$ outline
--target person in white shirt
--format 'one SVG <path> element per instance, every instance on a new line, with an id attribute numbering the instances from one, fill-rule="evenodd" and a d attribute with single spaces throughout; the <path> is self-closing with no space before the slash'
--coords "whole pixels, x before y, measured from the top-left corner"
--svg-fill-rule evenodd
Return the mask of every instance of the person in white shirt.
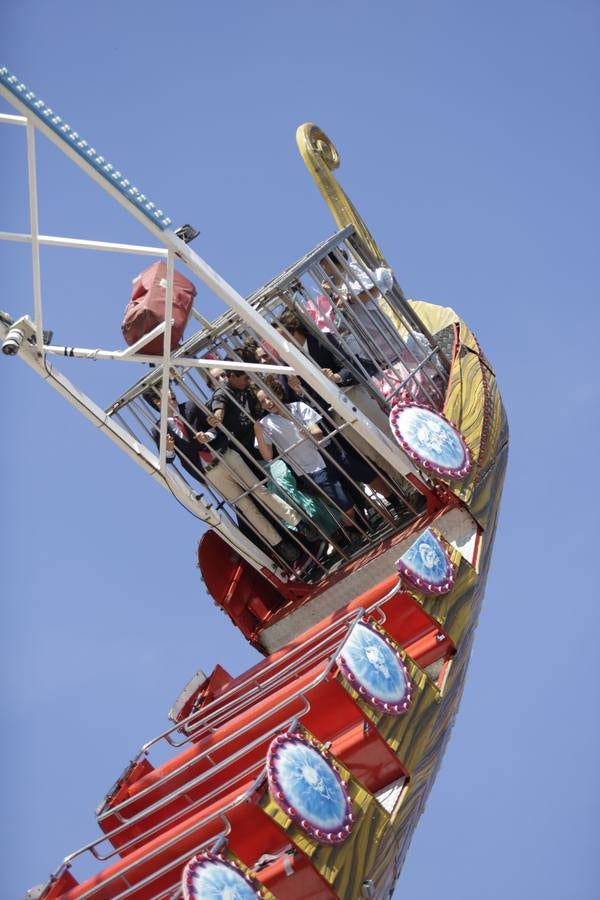
<path id="1" fill-rule="evenodd" d="M 355 517 L 355 509 L 351 500 L 338 477 L 326 465 L 325 460 L 307 433 L 320 440 L 324 435 L 318 423 L 322 419 L 319 413 L 303 401 L 296 401 L 289 404 L 284 403 L 285 396 L 282 386 L 276 380 L 268 380 L 268 386 L 278 399 L 274 400 L 263 390 L 258 390 L 257 399 L 267 414 L 254 426 L 258 448 L 262 458 L 270 462 L 273 458 L 273 444 L 284 457 L 298 478 L 300 483 L 312 480 L 323 492 L 345 515 L 352 522 Z"/>

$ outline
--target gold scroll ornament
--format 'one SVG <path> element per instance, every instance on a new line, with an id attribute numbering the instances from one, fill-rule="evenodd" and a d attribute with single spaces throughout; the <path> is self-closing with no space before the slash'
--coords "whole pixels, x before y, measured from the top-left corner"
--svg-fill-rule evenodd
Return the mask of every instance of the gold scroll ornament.
<path id="1" fill-rule="evenodd" d="M 325 133 L 317 126 L 312 123 L 305 123 L 297 128 L 296 135 L 297 145 L 304 162 L 326 202 L 336 222 L 340 228 L 352 225 L 361 241 L 365 244 L 375 259 L 378 266 L 389 267 L 384 256 L 357 210 L 331 173 L 340 166 L 340 157 L 334 145 Z"/>

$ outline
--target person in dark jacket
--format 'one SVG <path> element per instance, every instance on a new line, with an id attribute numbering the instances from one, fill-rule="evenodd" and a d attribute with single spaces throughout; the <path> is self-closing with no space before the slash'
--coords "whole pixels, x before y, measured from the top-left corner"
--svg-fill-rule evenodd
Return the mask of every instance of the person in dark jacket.
<path id="1" fill-rule="evenodd" d="M 298 347 L 319 366 L 324 375 L 341 388 L 345 388 L 355 405 L 385 434 L 391 434 L 387 415 L 356 378 L 352 370 L 343 363 L 346 354 L 334 335 L 326 334 L 321 339 L 310 332 L 296 313 L 289 309 L 280 316 L 279 323 L 289 334 Z M 359 453 L 343 437 L 338 437 L 327 446 L 330 453 L 352 478 L 365 484 L 387 499 L 394 496 L 390 488 L 366 460 L 386 469 L 386 463 L 361 435 L 352 428 L 348 431 Z M 362 367 L 371 376 L 376 370 L 371 360 L 356 358 L 358 368 Z M 302 389 L 322 405 L 322 399 L 312 387 L 301 380 Z M 331 414 L 335 422 L 342 421 L 336 413 Z"/>
<path id="2" fill-rule="evenodd" d="M 238 352 L 240 357 L 244 362 L 267 365 L 274 365 L 281 364 L 282 360 L 277 356 L 272 355 L 273 351 L 269 352 L 266 347 L 253 338 L 248 338 Z M 288 383 L 288 378 L 282 374 L 271 374 L 267 376 L 274 379 L 280 384 L 284 391 L 287 402 L 292 402 L 297 398 L 292 388 Z M 265 372 L 260 377 L 265 379 Z"/>
<path id="3" fill-rule="evenodd" d="M 259 536 L 281 557 L 289 564 L 297 562 L 301 555 L 297 545 L 284 538 L 263 514 L 252 498 L 244 492 L 254 487 L 254 492 L 271 511 L 296 528 L 301 523 L 299 514 L 280 498 L 270 494 L 234 448 L 227 446 L 225 435 L 216 429 L 211 429 L 206 414 L 193 402 L 178 404 L 174 392 L 170 389 L 167 428 L 167 459 L 179 458 L 185 470 L 202 483 L 206 482 L 213 487 L 241 513 Z M 160 396 L 154 387 L 144 392 L 143 397 L 154 408 L 160 411 Z M 160 420 L 153 428 L 154 438 L 158 443 Z"/>
<path id="4" fill-rule="evenodd" d="M 206 415 L 201 408 L 191 401 L 178 403 L 174 391 L 169 389 L 167 431 L 167 461 L 173 461 L 177 457 L 186 471 L 203 485 L 205 481 L 203 468 L 214 459 L 214 455 L 206 445 L 216 437 L 216 432 L 209 427 Z M 152 387 L 144 392 L 142 396 L 151 407 L 160 412 L 160 395 L 156 388 Z M 160 421 L 153 426 L 153 437 L 158 447 L 160 434 Z"/>
<path id="5" fill-rule="evenodd" d="M 357 379 L 351 368 L 345 363 L 344 356 L 348 362 L 354 363 L 359 371 L 363 368 L 369 376 L 376 374 L 376 368 L 371 360 L 361 357 L 356 357 L 350 361 L 347 353 L 335 335 L 328 333 L 319 338 L 308 330 L 298 315 L 291 310 L 286 310 L 279 319 L 279 323 L 290 335 L 302 351 L 314 361 L 328 378 L 341 387 L 349 387 L 357 384 Z"/>
<path id="6" fill-rule="evenodd" d="M 254 421 L 263 414 L 262 409 L 256 398 L 256 394 L 251 385 L 248 373 L 244 371 L 225 370 L 222 375 L 217 375 L 221 370 L 215 368 L 210 370 L 211 378 L 219 385 L 207 404 L 212 414 L 208 419 L 215 427 L 223 426 L 223 431 L 219 431 L 217 440 L 219 449 L 224 448 L 229 443 L 227 435 L 232 435 L 244 448 L 250 457 L 259 460 L 260 456 L 255 446 Z"/>

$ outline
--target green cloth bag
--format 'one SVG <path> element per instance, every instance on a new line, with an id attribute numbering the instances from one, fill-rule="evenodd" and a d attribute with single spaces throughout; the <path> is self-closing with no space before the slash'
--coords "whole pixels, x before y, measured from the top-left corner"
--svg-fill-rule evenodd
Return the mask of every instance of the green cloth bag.
<path id="1" fill-rule="evenodd" d="M 323 500 L 305 493 L 297 487 L 296 475 L 283 459 L 279 458 L 263 464 L 271 476 L 272 481 L 267 483 L 267 489 L 289 502 L 290 497 L 305 512 L 308 519 L 328 536 L 332 535 L 339 527 L 340 513 Z"/>

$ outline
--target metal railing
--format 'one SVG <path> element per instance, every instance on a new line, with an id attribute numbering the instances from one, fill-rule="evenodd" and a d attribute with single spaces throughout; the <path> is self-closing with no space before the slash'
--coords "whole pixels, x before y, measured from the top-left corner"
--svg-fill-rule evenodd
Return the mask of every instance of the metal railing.
<path id="1" fill-rule="evenodd" d="M 346 631 L 362 613 L 352 611 L 324 628 L 311 641 L 291 649 L 282 658 L 261 666 L 259 678 L 253 675 L 236 683 L 213 700 L 166 730 L 143 746 L 135 761 L 147 756 L 153 747 L 164 741 L 172 748 L 179 749 L 192 741 L 196 742 L 251 707 L 262 697 L 283 687 L 290 681 L 298 678 L 325 659 L 330 654 L 332 642 L 339 641 L 340 634 Z M 174 740 L 172 735 L 183 731 L 185 736 L 181 741 Z M 378 609 L 380 624 L 386 619 L 383 612 Z"/>

